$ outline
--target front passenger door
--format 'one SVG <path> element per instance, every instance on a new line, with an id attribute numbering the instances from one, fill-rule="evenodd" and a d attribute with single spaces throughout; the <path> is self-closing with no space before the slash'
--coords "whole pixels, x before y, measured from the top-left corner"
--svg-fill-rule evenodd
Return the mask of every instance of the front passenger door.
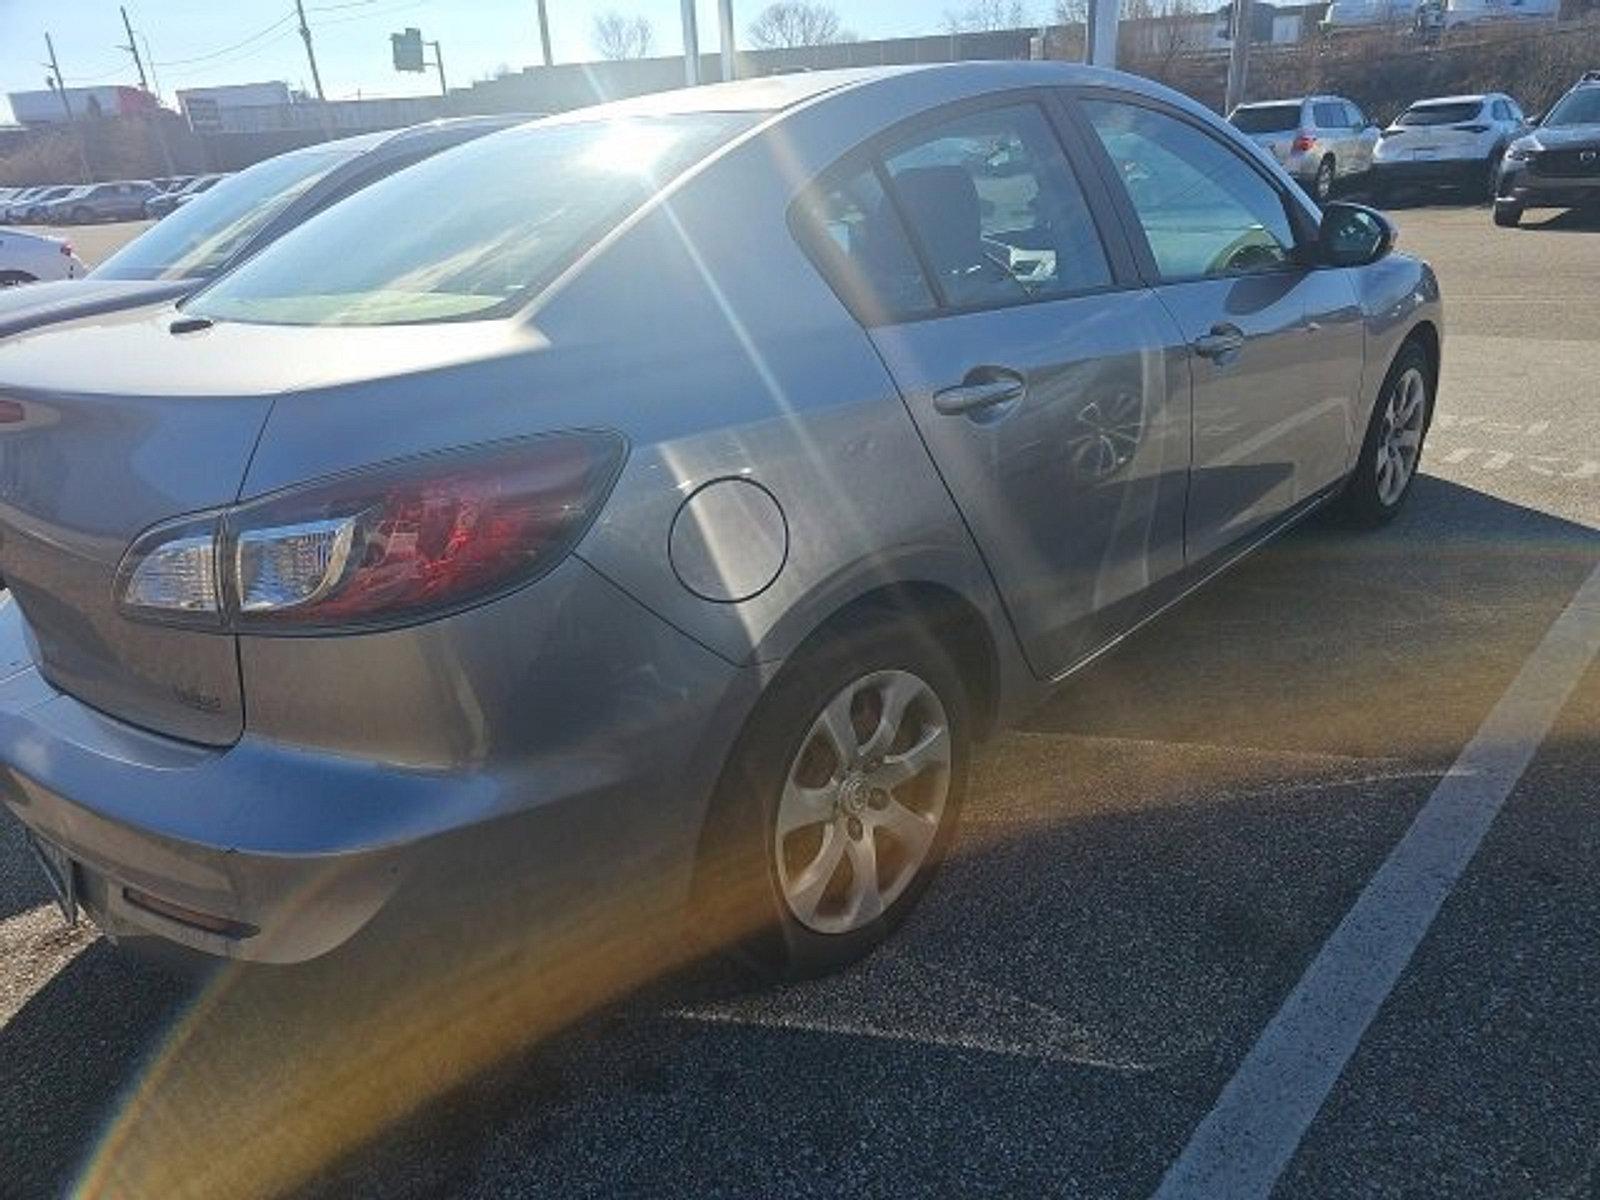
<path id="1" fill-rule="evenodd" d="M 1341 478 L 1347 468 L 1358 411 L 1364 328 L 1355 291 L 1345 272 L 1304 266 L 1285 193 L 1252 161 L 1198 121 L 1152 102 L 1094 93 L 1077 102 L 1106 155 L 1102 169 L 1124 189 L 1130 220 L 1142 235 L 1146 270 L 1189 343 L 1193 404 L 1193 457 L 1186 524 L 1187 560 L 1198 561 L 1239 541 Z"/>

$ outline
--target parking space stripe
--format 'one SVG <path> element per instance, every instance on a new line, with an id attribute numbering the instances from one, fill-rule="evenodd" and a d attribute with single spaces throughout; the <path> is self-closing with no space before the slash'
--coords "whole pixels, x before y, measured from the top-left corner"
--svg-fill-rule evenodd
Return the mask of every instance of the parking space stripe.
<path id="1" fill-rule="evenodd" d="M 1569 601 L 1398 843 L 1276 1013 L 1159 1185 L 1156 1200 L 1267 1198 L 1372 1021 L 1577 684 L 1600 651 L 1600 568 L 1594 570 Z"/>

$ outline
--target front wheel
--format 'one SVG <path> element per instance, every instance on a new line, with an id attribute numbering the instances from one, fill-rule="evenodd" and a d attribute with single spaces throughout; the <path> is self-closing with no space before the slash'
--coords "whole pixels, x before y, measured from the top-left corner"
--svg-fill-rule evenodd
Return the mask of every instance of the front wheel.
<path id="1" fill-rule="evenodd" d="M 1493 221 L 1496 226 L 1510 228 L 1514 228 L 1520 223 L 1524 210 L 1521 204 L 1514 201 L 1499 199 L 1494 202 L 1493 213 Z"/>
<path id="2" fill-rule="evenodd" d="M 1392 519 L 1399 511 L 1415 479 L 1432 413 L 1435 382 L 1433 363 L 1423 346 L 1413 339 L 1403 346 L 1389 371 L 1372 414 L 1357 464 L 1337 505 L 1339 512 L 1361 525 L 1378 526 Z"/>
<path id="3" fill-rule="evenodd" d="M 874 618 L 800 653 L 756 708 L 714 798 L 703 845 L 696 909 L 700 931 L 734 947 L 767 978 L 806 978 L 837 971 L 865 956 L 904 920 L 930 881 L 953 836 L 965 788 L 969 754 L 968 703 L 960 675 L 923 627 Z"/>

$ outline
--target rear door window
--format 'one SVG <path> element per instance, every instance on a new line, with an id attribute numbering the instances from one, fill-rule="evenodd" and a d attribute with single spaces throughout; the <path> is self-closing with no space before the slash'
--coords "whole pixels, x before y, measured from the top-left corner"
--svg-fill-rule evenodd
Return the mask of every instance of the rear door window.
<path id="1" fill-rule="evenodd" d="M 1020 104 L 962 116 L 923 131 L 890 153 L 883 162 L 896 197 L 945 303 L 956 308 L 1010 304 L 1080 293 L 1111 284 L 1112 272 L 1086 198 L 1043 111 L 1033 104 Z"/>

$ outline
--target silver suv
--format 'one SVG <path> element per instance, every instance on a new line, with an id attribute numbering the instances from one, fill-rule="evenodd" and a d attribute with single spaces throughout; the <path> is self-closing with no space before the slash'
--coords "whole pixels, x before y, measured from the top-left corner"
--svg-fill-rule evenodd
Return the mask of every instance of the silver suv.
<path id="1" fill-rule="evenodd" d="M 1600 73 L 1590 72 L 1555 104 L 1534 129 L 1510 144 L 1503 158 L 1495 191 L 1494 224 L 1509 227 L 1517 225 L 1527 207 L 1600 207 Z"/>
<path id="2" fill-rule="evenodd" d="M 1321 204 L 1329 200 L 1338 184 L 1366 175 L 1371 169 L 1381 133 L 1354 102 L 1335 95 L 1318 95 L 1294 99 L 1258 102 L 1237 106 L 1228 118 L 1234 126 L 1269 153 Z"/>

